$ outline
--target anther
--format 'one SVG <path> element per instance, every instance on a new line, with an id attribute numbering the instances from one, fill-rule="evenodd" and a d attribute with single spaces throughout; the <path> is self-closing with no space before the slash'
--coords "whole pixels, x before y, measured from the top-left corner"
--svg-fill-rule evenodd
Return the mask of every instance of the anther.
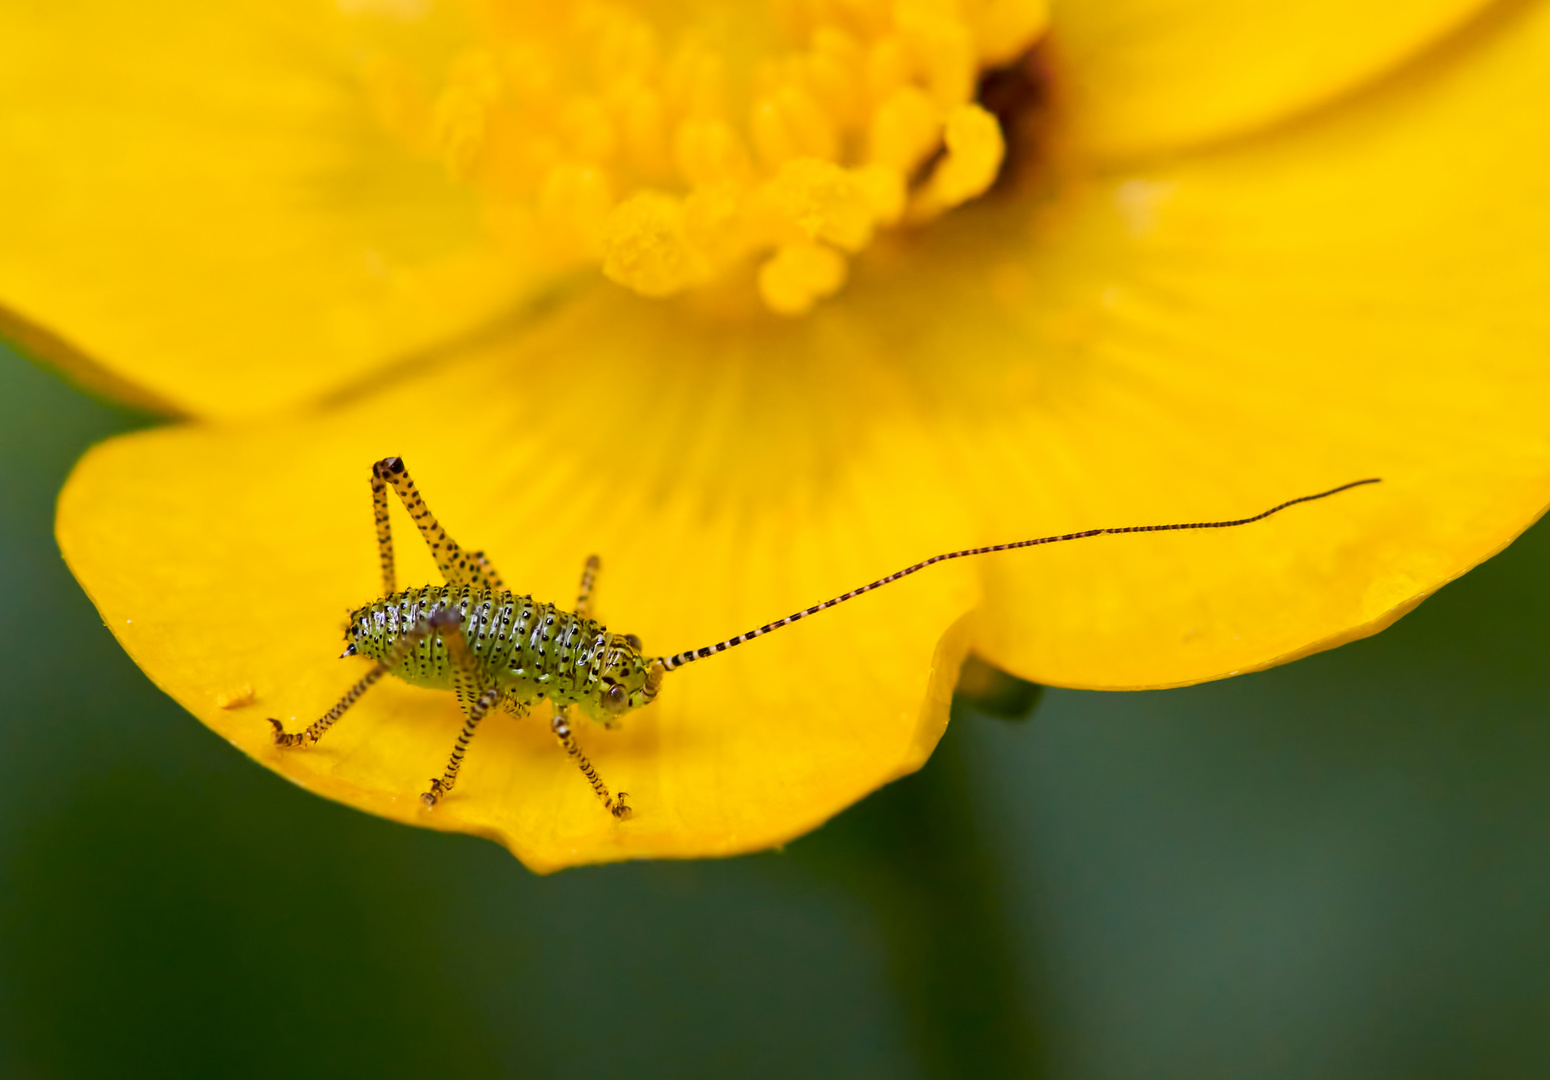
<path id="1" fill-rule="evenodd" d="M 967 5 L 848 0 L 843 16 L 829 4 L 795 5 L 799 49 L 760 56 L 720 52 L 692 24 L 665 41 L 647 18 L 614 5 L 582 5 L 574 15 L 511 25 L 510 39 L 456 57 L 434 97 L 390 108 L 389 130 L 441 159 L 450 175 L 487 197 L 486 218 L 527 248 L 537 240 L 555 267 L 597 263 L 610 279 L 647 297 L 667 297 L 754 268 L 766 307 L 797 316 L 844 286 L 848 259 L 870 245 L 877 230 L 902 222 L 912 201 L 921 220 L 986 191 L 1000 161 L 977 135 L 964 142 L 952 135 L 955 112 L 971 102 L 982 74 L 1028 52 L 1046 28 L 1045 0 L 1007 0 Z M 819 177 L 818 185 L 786 175 L 794 165 Z M 936 158 L 940 177 L 916 174 Z M 388 99 L 414 95 L 395 81 Z M 728 71 L 733 61 L 751 65 L 746 74 Z M 514 142 L 503 133 L 520 128 L 525 135 Z"/>

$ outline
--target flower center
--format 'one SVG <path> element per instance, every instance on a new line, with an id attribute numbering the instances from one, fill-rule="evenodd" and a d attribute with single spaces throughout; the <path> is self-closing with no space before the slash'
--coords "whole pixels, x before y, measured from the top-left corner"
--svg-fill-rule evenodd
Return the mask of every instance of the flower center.
<path id="1" fill-rule="evenodd" d="M 624 4 L 515 5 L 490 16 L 484 47 L 457 54 L 428 109 L 378 108 L 390 124 L 480 192 L 488 226 L 529 254 L 535 246 L 555 269 L 597 265 L 608 278 L 645 296 L 664 297 L 744 276 L 770 310 L 799 316 L 842 287 L 850 260 L 886 229 L 926 222 L 988 190 L 998 174 L 1007 148 L 998 118 L 974 97 L 983 73 L 1024 56 L 1042 34 L 1048 18 L 1044 0 L 785 0 L 755 14 L 756 5 L 674 5 L 678 18 L 653 21 Z M 782 40 L 801 44 L 761 56 L 750 43 Z"/>

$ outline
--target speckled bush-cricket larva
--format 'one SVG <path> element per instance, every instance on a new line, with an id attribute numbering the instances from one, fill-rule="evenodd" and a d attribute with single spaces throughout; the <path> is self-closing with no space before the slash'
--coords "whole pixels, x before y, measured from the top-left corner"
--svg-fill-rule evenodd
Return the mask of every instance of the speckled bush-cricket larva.
<path id="1" fill-rule="evenodd" d="M 1102 528 L 962 550 L 938 555 L 786 617 L 709 646 L 662 656 L 648 656 L 636 635 L 612 633 L 590 617 L 592 594 L 600 562 L 595 554 L 586 560 L 575 609 L 569 612 L 508 590 L 483 552 L 463 550 L 441 527 L 414 485 L 401 458 L 389 456 L 373 465 L 371 481 L 382 574 L 382 597 L 350 613 L 344 656 L 363 655 L 377 662 L 326 714 L 305 729 L 290 734 L 273 718 L 275 744 L 288 748 L 316 742 L 373 683 L 389 672 L 416 686 L 455 691 L 466 718 L 443 773 L 421 798 L 432 807 L 453 789 L 468 746 L 481 720 L 497 703 L 521 717 L 547 697 L 552 706 L 551 730 L 609 812 L 620 819 L 630 816 L 624 791 L 614 796 L 577 744 L 571 724 L 576 709 L 606 728 L 657 696 L 666 672 L 722 652 L 946 560 L 1112 534 L 1237 527 L 1260 521 L 1286 508 L 1379 481 L 1372 477 L 1290 500 L 1254 516 L 1223 521 Z M 428 544 L 446 584 L 397 590 L 387 487 L 393 487 Z"/>

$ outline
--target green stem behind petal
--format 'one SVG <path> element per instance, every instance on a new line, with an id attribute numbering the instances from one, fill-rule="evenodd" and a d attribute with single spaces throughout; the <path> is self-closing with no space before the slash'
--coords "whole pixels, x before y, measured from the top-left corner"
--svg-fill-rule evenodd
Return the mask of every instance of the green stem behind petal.
<path id="1" fill-rule="evenodd" d="M 975 800 L 976 770 L 965 748 L 966 726 L 986 722 L 963 694 L 954 699 L 953 722 L 926 767 L 890 785 L 821 830 L 791 846 L 791 855 L 809 863 L 817 874 L 844 882 L 866 898 L 888 943 L 893 977 L 926 1075 L 933 1077 L 1038 1077 L 1046 1074 L 1044 1034 L 1027 1020 L 1027 988 L 1020 984 L 1017 954 L 1001 888 L 1002 873 Z M 1038 688 L 1026 683 L 1015 687 L 997 682 L 996 701 L 1022 700 L 1026 717 L 1037 702 Z"/>

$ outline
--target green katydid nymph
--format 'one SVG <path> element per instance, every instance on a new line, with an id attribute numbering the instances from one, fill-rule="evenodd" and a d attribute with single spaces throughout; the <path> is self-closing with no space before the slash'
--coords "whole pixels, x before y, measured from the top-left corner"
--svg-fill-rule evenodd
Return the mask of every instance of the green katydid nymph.
<path id="1" fill-rule="evenodd" d="M 624 792 L 613 794 L 576 742 L 571 720 L 577 712 L 606 727 L 657 697 L 667 672 L 717 654 L 947 560 L 1112 534 L 1228 528 L 1260 521 L 1287 508 L 1378 481 L 1373 477 L 1289 500 L 1250 517 L 1219 521 L 1101 528 L 961 550 L 937 555 L 786 617 L 707 646 L 673 654 L 648 656 L 639 637 L 611 632 L 590 616 L 600 561 L 596 554 L 586 559 L 577 602 L 571 611 L 510 591 L 483 552 L 465 550 L 446 533 L 421 497 L 401 457 L 387 457 L 372 466 L 371 481 L 382 574 L 382 596 L 350 613 L 345 656 L 362 655 L 377 662 L 329 711 L 307 728 L 290 734 L 273 718 L 275 743 L 288 748 L 314 743 L 382 676 L 390 673 L 416 686 L 455 691 L 466 719 L 443 772 L 420 798 L 431 807 L 451 793 L 477 726 L 497 704 L 521 717 L 546 700 L 552 705 L 551 730 L 608 811 L 620 820 L 632 814 Z M 398 590 L 387 491 L 396 491 L 429 547 L 446 584 Z"/>

